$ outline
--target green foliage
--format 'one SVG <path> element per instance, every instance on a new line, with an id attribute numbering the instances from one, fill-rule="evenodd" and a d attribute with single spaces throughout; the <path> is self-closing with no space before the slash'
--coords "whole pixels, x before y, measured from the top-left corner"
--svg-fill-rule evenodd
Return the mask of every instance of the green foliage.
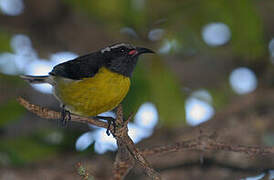
<path id="1" fill-rule="evenodd" d="M 80 1 L 76 0 L 65 0 L 64 2 L 69 4 L 70 5 L 74 8 L 78 9 L 87 13 L 88 14 L 93 16 L 93 18 L 102 18 L 106 19 L 110 18 L 113 20 L 117 19 L 117 18 L 121 17 L 121 12 L 119 6 L 121 3 L 118 2 L 122 0 L 115 0 L 111 1 L 105 0 L 98 1 L 92 0 L 84 0 Z"/>
<path id="2" fill-rule="evenodd" d="M 166 2 L 156 3 L 159 2 L 155 0 L 150 3 L 151 6 L 158 6 L 162 8 L 153 8 L 148 17 L 160 18 L 162 14 L 166 14 L 167 22 L 164 28 L 172 35 L 180 41 L 184 46 L 184 50 L 190 48 L 204 52 L 213 51 L 218 51 L 218 48 L 211 49 L 203 42 L 201 34 L 202 28 L 209 23 L 220 22 L 227 24 L 231 30 L 232 38 L 229 44 L 232 48 L 232 53 L 236 56 L 244 57 L 245 59 L 252 60 L 265 56 L 267 49 L 264 40 L 263 34 L 264 34 L 261 20 L 255 8 L 256 5 L 254 1 L 246 0 L 239 1 L 237 0 L 217 0 L 205 1 L 201 0 L 197 1 L 183 1 L 175 3 L 170 3 Z M 169 8 L 164 9 L 164 5 Z M 226 51 L 231 51 L 230 49 L 226 49 Z"/>
<path id="3" fill-rule="evenodd" d="M 222 109 L 229 101 L 230 98 L 235 94 L 232 90 L 228 83 L 226 83 L 219 87 L 214 89 L 210 89 L 209 91 L 213 98 L 213 107 L 217 109 L 216 110 Z"/>
<path id="4" fill-rule="evenodd" d="M 116 24 L 121 24 L 124 26 L 130 26 L 140 28 L 144 26 L 145 24 L 146 17 L 146 13 L 145 9 L 138 7 L 135 6 L 134 2 L 138 2 L 139 1 L 121 0 L 111 0 L 113 1 L 105 0 L 96 1 L 94 0 L 80 0 L 82 1 L 74 0 L 65 0 L 64 2 L 69 4 L 70 5 L 75 8 L 83 11 L 87 13 L 91 18 L 100 20 L 103 22 L 108 22 L 109 27 Z"/>
<path id="5" fill-rule="evenodd" d="M 154 0 L 147 2 L 142 7 L 142 2 L 131 0 L 112 0 L 114 1 L 103 0 L 99 1 L 89 0 L 77 1 L 79 0 L 66 0 L 65 2 L 74 7 L 90 14 L 92 18 L 98 19 L 105 24 L 111 29 L 116 26 L 127 26 L 134 27 L 139 33 L 152 26 L 154 22 L 165 17 L 168 21 L 164 25 L 164 27 L 171 36 L 171 38 L 176 38 L 183 44 L 184 50 L 190 48 L 198 49 L 202 51 L 208 51 L 209 49 L 202 40 L 201 33 L 203 27 L 207 24 L 213 22 L 222 22 L 228 25 L 232 33 L 231 46 L 234 54 L 251 60 L 261 58 L 266 52 L 266 46 L 264 42 L 262 22 L 255 8 L 255 2 L 248 0 L 235 0 L 227 1 L 229 0 L 195 1 L 181 1 L 175 3 L 171 1 L 158 1 Z"/>
<path id="6" fill-rule="evenodd" d="M 232 37 L 231 44 L 233 49 L 235 53 L 245 57 L 252 60 L 253 59 L 260 57 L 264 55 L 266 51 L 266 47 L 264 46 L 263 37 L 263 30 L 261 21 L 254 7 L 255 5 L 253 1 L 247 0 L 240 0 L 242 1 L 234 0 L 229 1 L 225 0 L 215 0 L 207 2 L 203 1 L 204 16 L 207 17 L 205 24 L 208 20 L 213 21 L 220 21 L 226 23 L 230 28 L 232 32 Z"/>
<path id="7" fill-rule="evenodd" d="M 180 86 L 177 80 L 170 70 L 166 66 L 157 55 L 155 58 L 151 59 L 140 60 L 135 73 L 132 79 L 132 83 L 131 88 L 127 96 L 123 102 L 123 107 L 127 116 L 131 112 L 136 112 L 142 103 L 150 101 L 156 105 L 162 124 L 168 126 L 175 126 L 179 123 L 184 123 L 185 121 L 184 98 L 185 98 L 182 94 Z"/>
<path id="8" fill-rule="evenodd" d="M 182 93 L 181 88 L 176 78 L 159 57 L 153 57 L 151 64 L 148 69 L 149 73 L 148 77 L 150 82 L 151 94 L 152 102 L 156 104 L 161 119 L 163 124 L 167 126 L 175 126 L 179 123 L 185 122 L 185 113 L 184 102 L 185 98 Z"/>
<path id="9" fill-rule="evenodd" d="M 78 138 L 83 132 L 80 130 L 69 129 L 63 128 L 59 127 L 61 128 L 51 129 L 38 129 L 40 130 L 34 133 L 36 134 L 32 134 L 33 140 L 39 142 L 44 145 L 47 146 L 52 146 L 57 147 L 60 152 L 69 150 L 74 151 L 75 149 L 75 143 Z M 94 152 L 92 151 L 91 151 L 89 148 L 89 152 Z M 60 139 L 56 141 L 56 139 L 60 138 Z"/>
<path id="10" fill-rule="evenodd" d="M 56 156 L 59 153 L 67 151 L 70 149 L 70 151 L 74 151 L 75 149 L 74 145 L 76 140 L 82 132 L 78 131 L 69 130 L 65 131 L 59 128 L 60 129 L 40 129 L 33 133 L 28 136 L 24 136 L 13 138 L 1 139 L 0 150 L 0 155 L 4 153 L 8 155 L 10 165 L 24 165 L 24 164 L 38 161 L 52 157 Z M 55 138 L 53 137 L 49 138 L 52 133 L 56 133 L 61 135 L 59 142 L 55 141 L 57 139 L 53 139 L 53 143 L 50 139 Z M 92 150 L 88 153 L 93 152 Z"/>
<path id="11" fill-rule="evenodd" d="M 56 154 L 57 154 L 56 147 L 50 146 L 48 146 L 38 141 L 37 141 L 31 137 L 16 137 L 18 138 L 5 139 L 1 140 L 0 151 L 1 152 L 6 152 L 9 156 L 12 165 L 23 165 L 24 163 L 28 163 L 45 159 Z"/>
<path id="12" fill-rule="evenodd" d="M 2 74 L 0 72 L 0 83 L 3 84 L 7 84 L 12 85 L 20 83 L 21 84 L 25 84 L 21 81 L 23 80 L 17 76 L 14 76 Z"/>
<path id="13" fill-rule="evenodd" d="M 272 133 L 265 133 L 262 138 L 263 143 L 267 146 L 272 146 L 273 148 L 274 144 L 274 134 Z"/>
<path id="14" fill-rule="evenodd" d="M 15 98 L 7 102 L 3 102 L 5 103 L 0 104 L 0 114 L 1 118 L 0 123 L 0 127 L 5 125 L 13 121 L 18 120 L 21 115 L 25 112 L 25 109 L 20 105 L 18 103 Z"/>
<path id="15" fill-rule="evenodd" d="M 7 52 L 11 51 L 10 44 L 10 35 L 2 31 L 0 31 L 0 52 Z"/>

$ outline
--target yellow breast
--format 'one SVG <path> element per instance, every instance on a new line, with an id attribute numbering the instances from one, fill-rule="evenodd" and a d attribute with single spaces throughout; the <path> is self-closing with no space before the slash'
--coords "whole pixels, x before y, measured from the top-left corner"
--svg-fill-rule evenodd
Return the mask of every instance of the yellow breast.
<path id="1" fill-rule="evenodd" d="M 117 106 L 124 98 L 129 90 L 130 84 L 130 80 L 129 78 L 119 74 L 111 71 L 104 67 L 99 69 L 98 73 L 94 76 L 90 78 L 85 78 L 81 80 L 72 80 L 66 79 L 59 77 L 55 79 L 56 83 L 55 90 L 55 94 L 57 97 L 66 107 L 69 110 L 73 113 L 85 116 L 94 116 L 107 111 L 111 110 Z"/>

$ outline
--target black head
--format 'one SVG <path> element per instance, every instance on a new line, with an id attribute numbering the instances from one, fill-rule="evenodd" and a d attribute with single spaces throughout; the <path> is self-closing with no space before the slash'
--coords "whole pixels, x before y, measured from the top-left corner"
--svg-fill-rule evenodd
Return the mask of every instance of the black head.
<path id="1" fill-rule="evenodd" d="M 130 77 L 136 65 L 139 55 L 146 53 L 155 53 L 149 49 L 140 47 L 136 47 L 132 45 L 123 43 L 118 43 L 120 44 L 115 44 L 102 49 L 101 48 L 101 53 L 107 60 L 106 67 L 111 70 L 120 74 Z"/>

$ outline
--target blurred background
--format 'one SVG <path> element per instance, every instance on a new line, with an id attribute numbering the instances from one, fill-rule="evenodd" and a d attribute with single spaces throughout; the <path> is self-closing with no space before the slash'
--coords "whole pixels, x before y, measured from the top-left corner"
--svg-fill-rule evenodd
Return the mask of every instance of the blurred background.
<path id="1" fill-rule="evenodd" d="M 218 140 L 233 144 L 268 146 L 274 146 L 274 88 L 274 23 L 274 2 L 270 0 L 213 0 L 209 1 L 197 0 L 172 1 L 156 0 L 81 0 L 48 0 L 44 1 L 30 0 L 0 0 L 0 178 L 5 180 L 30 179 L 80 179 L 74 165 L 81 161 L 95 179 L 109 179 L 116 149 L 115 138 L 106 135 L 105 130 L 89 125 L 73 123 L 67 128 L 61 127 L 57 121 L 41 119 L 27 111 L 17 103 L 16 98 L 21 95 L 32 103 L 60 111 L 59 104 L 51 93 L 50 85 L 29 85 L 17 76 L 21 74 L 38 75 L 46 75 L 54 65 L 102 48 L 117 42 L 126 42 L 153 49 L 158 54 L 141 57 L 133 76 L 131 90 L 122 104 L 127 116 L 131 111 L 136 113 L 134 121 L 129 124 L 129 134 L 140 148 L 151 147 L 185 140 L 197 137 L 200 129 L 209 134 L 214 134 Z M 201 152 L 184 151 L 147 159 L 167 179 L 250 179 L 274 179 L 274 160 L 272 156 L 250 157 L 242 154 L 225 152 L 203 153 L 203 163 L 201 164 Z M 125 179 L 147 179 L 139 168 L 134 168 Z M 114 112 L 107 112 L 103 115 L 115 116 Z"/>

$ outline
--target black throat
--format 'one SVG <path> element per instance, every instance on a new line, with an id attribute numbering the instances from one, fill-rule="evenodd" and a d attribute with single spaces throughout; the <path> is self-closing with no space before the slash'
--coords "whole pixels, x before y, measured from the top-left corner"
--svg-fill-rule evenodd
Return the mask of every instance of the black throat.
<path id="1" fill-rule="evenodd" d="M 118 73 L 127 77 L 131 77 L 135 67 L 137 63 L 137 57 L 136 57 L 128 59 L 120 58 L 119 58 L 114 61 L 110 61 L 110 62 L 106 64 L 106 68 L 107 68 L 112 71 Z"/>

